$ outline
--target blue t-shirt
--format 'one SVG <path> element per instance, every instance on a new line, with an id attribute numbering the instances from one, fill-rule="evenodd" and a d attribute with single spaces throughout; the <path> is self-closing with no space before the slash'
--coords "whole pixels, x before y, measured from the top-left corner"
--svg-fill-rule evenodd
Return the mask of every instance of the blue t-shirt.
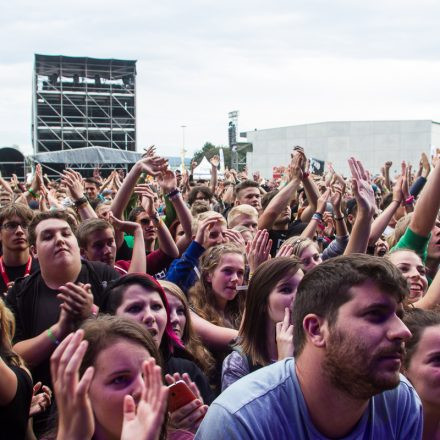
<path id="1" fill-rule="evenodd" d="M 213 402 L 195 436 L 197 440 L 244 439 L 278 440 L 282 439 L 315 440 L 328 440 L 313 425 L 297 378 L 293 358 L 288 358 L 248 375 L 234 383 Z M 372 397 L 365 412 L 351 433 L 343 438 L 347 440 L 407 439 L 412 440 L 421 439 L 423 426 L 421 402 L 413 387 L 402 375 L 400 383 L 396 388 Z"/>

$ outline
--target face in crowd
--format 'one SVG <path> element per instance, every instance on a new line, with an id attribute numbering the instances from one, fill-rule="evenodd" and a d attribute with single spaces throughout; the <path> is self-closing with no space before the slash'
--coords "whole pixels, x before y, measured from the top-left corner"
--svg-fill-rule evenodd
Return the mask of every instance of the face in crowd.
<path id="1" fill-rule="evenodd" d="M 158 348 L 159 347 L 167 324 L 167 312 L 160 294 L 154 290 L 138 284 L 131 284 L 126 289 L 123 295 L 121 304 L 116 310 L 116 315 L 136 320 L 136 321 L 145 326 L 152 336 Z"/>
<path id="2" fill-rule="evenodd" d="M 80 260 L 80 252 L 77 240 L 69 224 L 65 220 L 54 218 L 50 218 L 39 222 L 35 229 L 36 241 L 33 250 L 34 255 L 39 261 L 41 267 L 67 267 Z"/>
<path id="3" fill-rule="evenodd" d="M 116 244 L 113 230 L 110 228 L 102 230 L 96 230 L 90 233 L 87 238 L 87 246 L 81 250 L 84 257 L 90 261 L 99 261 L 113 267 L 115 263 L 116 253 Z"/>
<path id="4" fill-rule="evenodd" d="M 86 193 L 89 200 L 94 200 L 97 198 L 98 194 L 98 188 L 96 185 L 96 184 L 89 182 L 86 181 L 84 184 L 84 189 Z"/>
<path id="5" fill-rule="evenodd" d="M 212 272 L 207 274 L 206 280 L 211 286 L 216 302 L 220 308 L 224 308 L 226 303 L 233 300 L 237 295 L 237 287 L 243 285 L 244 275 L 244 259 L 242 255 L 237 253 L 226 253 L 221 258 L 218 264 Z"/>
<path id="6" fill-rule="evenodd" d="M 338 309 L 336 320 L 331 324 L 324 324 L 326 335 L 326 348 L 323 369 L 332 384 L 357 399 L 366 399 L 385 390 L 394 388 L 400 383 L 399 373 L 404 353 L 404 343 L 410 338 L 411 333 L 401 320 L 403 313 L 403 307 L 393 296 L 385 292 L 372 281 L 369 280 L 360 285 L 350 288 L 352 298 Z"/>
<path id="7" fill-rule="evenodd" d="M 12 251 L 20 251 L 25 250 L 29 247 L 28 240 L 28 223 L 23 219 L 15 215 L 10 218 L 4 220 L 1 226 L 0 233 L 0 238 L 3 248 Z"/>
<path id="8" fill-rule="evenodd" d="M 155 241 L 157 237 L 157 229 L 154 225 L 152 220 L 150 218 L 146 212 L 140 212 L 136 217 L 135 222 L 141 225 L 144 237 L 145 244 L 146 243 L 151 243 Z"/>
<path id="9" fill-rule="evenodd" d="M 260 212 L 262 208 L 261 203 L 261 193 L 257 187 L 250 187 L 242 189 L 238 192 L 237 197 L 237 204 L 247 204 L 252 206 Z"/>
<path id="10" fill-rule="evenodd" d="M 410 290 L 410 294 L 408 298 L 409 303 L 415 302 L 421 299 L 427 291 L 428 284 L 425 267 L 420 257 L 415 252 L 408 250 L 399 250 L 389 254 L 388 258 L 402 273 L 404 277 L 408 282 Z"/>

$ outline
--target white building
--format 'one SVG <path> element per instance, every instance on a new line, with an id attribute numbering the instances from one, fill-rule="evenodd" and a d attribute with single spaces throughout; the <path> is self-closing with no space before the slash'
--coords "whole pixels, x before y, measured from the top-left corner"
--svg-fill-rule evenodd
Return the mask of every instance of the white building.
<path id="1" fill-rule="evenodd" d="M 247 142 L 252 143 L 253 151 L 247 153 L 247 164 L 249 172 L 259 171 L 264 178 L 272 177 L 273 167 L 285 166 L 289 163 L 292 147 L 297 145 L 302 146 L 305 150 L 307 157 L 322 160 L 333 163 L 335 169 L 345 175 L 349 175 L 347 159 L 352 156 L 358 158 L 373 175 L 379 173 L 382 165 L 388 160 L 392 160 L 391 176 L 399 172 L 402 159 L 408 161 L 417 169 L 421 153 L 424 152 L 429 156 L 432 146 L 440 148 L 440 123 L 429 120 L 404 120 L 400 121 L 367 121 L 325 122 L 259 130 L 245 132 Z"/>

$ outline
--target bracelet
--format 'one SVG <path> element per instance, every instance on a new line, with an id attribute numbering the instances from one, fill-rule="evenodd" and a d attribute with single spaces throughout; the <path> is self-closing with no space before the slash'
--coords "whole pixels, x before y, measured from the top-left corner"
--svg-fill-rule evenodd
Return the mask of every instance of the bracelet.
<path id="1" fill-rule="evenodd" d="M 49 338 L 54 344 L 54 345 L 58 346 L 60 343 L 60 342 L 57 338 L 53 333 L 51 329 L 50 328 L 47 330 L 47 334 Z"/>
<path id="2" fill-rule="evenodd" d="M 412 195 L 410 196 L 404 201 L 404 205 L 409 205 L 413 204 L 414 200 L 414 196 Z"/>
<path id="3" fill-rule="evenodd" d="M 167 194 L 166 193 L 166 197 L 167 197 L 172 200 L 173 198 L 179 194 L 180 194 L 180 190 L 177 188 L 175 188 L 175 189 L 171 191 Z"/>
<path id="4" fill-rule="evenodd" d="M 31 188 L 30 188 L 27 190 L 30 195 L 34 198 L 38 198 L 38 194 Z"/>
<path id="5" fill-rule="evenodd" d="M 335 222 L 336 221 L 340 221 L 344 219 L 346 217 L 343 215 L 340 217 L 334 217 Z"/>
<path id="6" fill-rule="evenodd" d="M 307 178 L 311 175 L 310 174 L 309 172 L 303 172 L 303 179 Z"/>
<path id="7" fill-rule="evenodd" d="M 312 217 L 313 220 L 318 220 L 316 221 L 322 222 L 322 218 L 323 218 L 322 214 L 318 212 L 315 212 Z"/>
<path id="8" fill-rule="evenodd" d="M 88 199 L 84 196 L 80 198 L 75 201 L 74 202 L 75 207 L 78 207 L 84 204 L 88 203 Z"/>

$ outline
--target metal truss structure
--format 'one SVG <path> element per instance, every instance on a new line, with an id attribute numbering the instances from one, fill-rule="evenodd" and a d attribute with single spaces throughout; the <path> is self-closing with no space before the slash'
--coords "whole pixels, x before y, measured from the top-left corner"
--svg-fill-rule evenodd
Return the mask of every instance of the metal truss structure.
<path id="1" fill-rule="evenodd" d="M 104 147 L 128 151 L 136 151 L 136 61 L 79 57 L 36 55 L 33 80 L 33 102 L 32 133 L 34 154 L 90 147 Z M 77 164 L 79 169 L 93 169 L 94 163 L 89 164 Z M 108 164 L 115 169 L 117 164 Z"/>

